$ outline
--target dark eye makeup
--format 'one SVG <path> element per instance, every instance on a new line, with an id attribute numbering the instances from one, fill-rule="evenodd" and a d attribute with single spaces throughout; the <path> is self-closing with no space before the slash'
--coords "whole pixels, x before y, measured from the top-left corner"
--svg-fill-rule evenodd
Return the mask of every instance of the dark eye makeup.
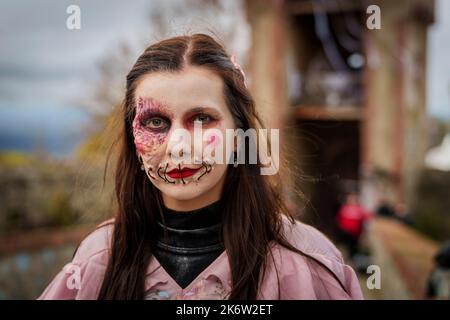
<path id="1" fill-rule="evenodd" d="M 141 126 L 149 130 L 157 132 L 164 132 L 169 130 L 171 125 L 170 117 L 163 113 L 158 110 L 152 110 L 148 109 L 143 111 L 139 116 Z M 205 110 L 194 110 L 194 112 L 189 112 L 186 116 L 184 121 L 187 127 L 193 127 L 196 123 L 200 123 L 204 126 L 214 123 L 220 119 L 220 116 L 214 115 L 209 112 L 205 112 Z"/>
<path id="2" fill-rule="evenodd" d="M 156 112 L 152 110 L 144 110 L 140 116 L 140 124 L 144 127 L 149 129 L 153 131 L 159 131 L 157 132 L 166 131 L 170 126 L 170 120 L 164 115 L 159 112 Z"/>
<path id="3" fill-rule="evenodd" d="M 191 118 L 191 120 L 194 124 L 196 122 L 200 122 L 203 124 L 208 124 L 216 120 L 217 119 L 208 114 L 204 113 L 200 113 L 195 115 Z"/>

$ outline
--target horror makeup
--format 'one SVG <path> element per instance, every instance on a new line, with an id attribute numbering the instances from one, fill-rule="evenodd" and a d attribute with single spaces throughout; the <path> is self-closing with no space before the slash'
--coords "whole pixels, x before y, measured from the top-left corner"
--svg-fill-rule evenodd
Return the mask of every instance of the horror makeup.
<path id="1" fill-rule="evenodd" d="M 155 72 L 144 76 L 135 90 L 135 112 L 132 127 L 137 156 L 141 162 L 141 169 L 145 170 L 150 182 L 161 192 L 165 202 L 172 204 L 187 200 L 194 206 L 194 202 L 198 205 L 219 197 L 223 184 L 228 165 L 223 161 L 217 161 L 214 150 L 218 150 L 223 147 L 223 156 L 227 157 L 228 150 L 233 150 L 233 146 L 225 146 L 227 142 L 224 138 L 228 129 L 235 129 L 235 122 L 225 100 L 223 92 L 223 80 L 213 72 L 203 67 L 188 66 L 181 72 L 170 73 L 166 72 Z M 202 129 L 200 138 L 195 137 L 199 124 Z M 184 202 L 183 206 L 187 209 L 188 203 Z"/>
<path id="2" fill-rule="evenodd" d="M 176 157 L 169 151 L 173 163 L 169 166 L 169 161 L 164 161 L 165 152 L 159 152 L 165 147 L 171 144 L 169 136 L 174 115 L 160 102 L 155 99 L 139 97 L 137 102 L 135 118 L 133 122 L 133 131 L 136 150 L 138 158 L 141 163 L 141 169 L 145 170 L 149 178 L 153 180 L 159 179 L 167 183 L 174 184 L 179 183 L 186 184 L 194 181 L 198 181 L 204 176 L 212 171 L 215 163 L 214 159 L 197 154 L 197 149 L 203 149 L 201 144 L 200 148 L 194 148 L 194 161 L 191 161 L 191 143 L 183 145 L 183 141 L 174 141 L 178 143 L 178 148 L 172 146 L 171 150 L 177 153 Z M 213 133 L 207 137 L 206 142 L 209 152 L 213 149 L 219 147 L 219 135 Z M 203 126 L 202 121 L 206 121 L 213 122 L 218 120 L 207 114 L 201 114 L 190 120 L 197 121 L 197 125 Z M 178 132 L 190 135 L 189 130 L 183 129 Z M 193 125 L 188 121 L 185 126 L 189 128 Z M 175 137 L 172 136 L 173 140 L 180 140 Z M 179 133 L 176 137 L 183 137 Z"/>

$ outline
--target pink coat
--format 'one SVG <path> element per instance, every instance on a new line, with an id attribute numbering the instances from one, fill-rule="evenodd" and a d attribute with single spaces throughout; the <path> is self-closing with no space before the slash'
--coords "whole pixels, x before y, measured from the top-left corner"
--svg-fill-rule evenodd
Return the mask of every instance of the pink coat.
<path id="1" fill-rule="evenodd" d="M 289 242 L 306 255 L 301 255 L 276 244 L 271 248 L 274 258 L 269 260 L 265 277 L 261 283 L 258 299 L 364 299 L 354 270 L 344 262 L 341 254 L 331 241 L 315 228 L 297 221 L 293 224 L 284 216 L 284 232 Z M 72 261 L 63 268 L 52 281 L 38 299 L 96 299 L 99 292 L 106 268 L 110 246 L 110 241 L 113 228 L 113 224 L 103 224 L 83 240 Z M 145 284 L 146 299 L 226 299 L 231 290 L 231 274 L 226 250 L 204 270 L 183 290 L 169 275 L 153 256 L 147 268 Z M 278 279 L 276 272 L 275 265 L 278 273 Z"/>

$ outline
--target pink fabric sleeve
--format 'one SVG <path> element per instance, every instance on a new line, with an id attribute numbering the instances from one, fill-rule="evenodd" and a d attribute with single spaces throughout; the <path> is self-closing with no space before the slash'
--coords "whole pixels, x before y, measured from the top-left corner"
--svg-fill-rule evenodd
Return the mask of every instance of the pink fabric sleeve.
<path id="1" fill-rule="evenodd" d="M 97 253 L 95 256 L 91 256 L 86 262 L 81 263 L 77 262 L 77 257 L 75 257 L 73 261 L 65 266 L 55 277 L 47 287 L 38 299 L 39 300 L 92 300 L 97 298 L 101 285 L 106 267 L 104 261 L 105 251 Z"/>
<path id="2" fill-rule="evenodd" d="M 286 233 L 288 241 L 305 254 L 299 254 L 285 248 L 279 248 L 278 254 L 274 255 L 280 271 L 281 299 L 317 299 L 321 300 L 332 299 L 340 300 L 347 299 L 363 299 L 363 296 L 359 281 L 354 270 L 344 262 L 341 252 L 336 247 L 325 235 L 316 229 L 308 225 L 298 222 L 293 225 L 287 223 Z M 272 288 L 275 288 L 275 281 L 272 281 Z"/>
<path id="3" fill-rule="evenodd" d="M 360 285 L 360 283 L 357 277 L 355 272 L 351 267 L 347 265 L 343 265 L 345 277 L 346 280 L 344 284 L 346 287 L 348 292 L 351 299 L 359 300 L 363 300 L 364 298 Z"/>
<path id="4" fill-rule="evenodd" d="M 345 300 L 352 299 L 359 300 L 363 298 L 359 282 L 353 269 L 346 264 L 334 263 L 332 273 L 323 266 L 313 259 L 291 255 L 292 262 L 288 262 L 284 259 L 292 267 L 284 270 L 285 274 L 281 282 L 282 288 L 281 299 L 307 299 L 330 300 Z"/>
<path id="5" fill-rule="evenodd" d="M 74 289 L 70 289 L 68 284 L 71 279 L 69 278 L 71 274 L 67 272 L 63 268 L 54 278 L 41 295 L 36 299 L 41 300 L 72 300 L 76 299 L 77 294 L 78 290 Z M 74 265 L 78 268 L 79 266 Z"/>
<path id="6" fill-rule="evenodd" d="M 105 226 L 97 229 L 85 238 L 80 245 L 72 261 L 64 266 L 62 270 L 57 274 L 43 292 L 37 299 L 40 300 L 61 300 L 84 299 L 96 299 L 105 273 L 108 258 L 108 254 L 111 226 Z"/>

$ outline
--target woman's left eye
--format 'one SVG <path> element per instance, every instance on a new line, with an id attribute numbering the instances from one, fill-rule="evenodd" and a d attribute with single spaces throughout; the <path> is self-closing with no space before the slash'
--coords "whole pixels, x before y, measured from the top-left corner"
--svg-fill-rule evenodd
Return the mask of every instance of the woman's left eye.
<path id="1" fill-rule="evenodd" d="M 194 122 L 199 122 L 203 124 L 205 123 L 209 123 L 212 119 L 209 115 L 204 114 L 200 114 L 193 117 L 193 119 Z"/>

